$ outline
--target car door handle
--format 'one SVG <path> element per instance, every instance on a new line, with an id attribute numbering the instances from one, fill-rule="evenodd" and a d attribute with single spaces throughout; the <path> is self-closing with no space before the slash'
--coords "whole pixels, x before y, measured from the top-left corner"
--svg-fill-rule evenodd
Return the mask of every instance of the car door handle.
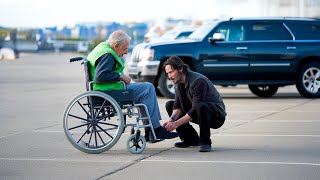
<path id="1" fill-rule="evenodd" d="M 237 50 L 247 50 L 249 48 L 245 47 L 236 47 Z"/>
<path id="2" fill-rule="evenodd" d="M 289 46 L 288 45 L 287 50 L 295 50 L 297 48 L 294 46 Z"/>

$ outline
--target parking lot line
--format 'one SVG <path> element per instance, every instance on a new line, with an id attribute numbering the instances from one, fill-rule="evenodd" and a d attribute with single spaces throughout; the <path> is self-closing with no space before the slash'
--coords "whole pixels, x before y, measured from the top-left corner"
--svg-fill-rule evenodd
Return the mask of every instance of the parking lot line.
<path id="1" fill-rule="evenodd" d="M 144 159 L 146 160 L 142 160 L 142 162 L 157 162 L 164 163 L 162 162 L 173 163 L 205 163 L 222 164 L 264 164 L 281 165 L 297 165 L 314 166 L 320 166 L 320 164 L 318 163 L 297 162 L 289 162 L 271 161 L 192 161 L 174 160 L 154 160 Z"/>
<path id="2" fill-rule="evenodd" d="M 243 136 L 248 137 L 310 137 L 319 138 L 320 136 L 320 135 L 316 134 L 242 134 L 224 133 L 213 133 L 212 136 L 226 136 L 224 137 L 230 136 L 234 136 L 239 137 Z M 51 131 L 37 130 L 33 132 L 46 133 L 64 133 L 64 131 Z M 122 134 L 131 134 L 126 132 Z"/>

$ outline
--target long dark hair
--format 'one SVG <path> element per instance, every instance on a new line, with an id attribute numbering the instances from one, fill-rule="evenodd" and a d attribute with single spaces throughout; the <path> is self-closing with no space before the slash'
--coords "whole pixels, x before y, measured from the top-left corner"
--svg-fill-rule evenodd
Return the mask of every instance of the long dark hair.
<path id="1" fill-rule="evenodd" d="M 182 72 L 185 74 L 189 68 L 189 66 L 182 61 L 178 56 L 171 56 L 170 58 L 169 56 L 169 60 L 168 58 L 163 65 L 163 71 L 165 71 L 165 67 L 166 65 L 170 65 L 171 66 L 173 70 L 181 70 L 182 68 Z"/>

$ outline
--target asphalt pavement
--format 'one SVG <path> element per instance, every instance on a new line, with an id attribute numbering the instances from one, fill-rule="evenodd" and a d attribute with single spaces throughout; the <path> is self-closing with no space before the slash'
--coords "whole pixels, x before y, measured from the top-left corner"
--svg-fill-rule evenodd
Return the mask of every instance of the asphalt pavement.
<path id="1" fill-rule="evenodd" d="M 80 54 L 66 53 L 48 53 L 46 54 L 22 54 L 18 60 L 12 60 L 0 61 L 0 179 L 121 179 L 157 180 L 202 179 L 217 179 L 221 180 L 242 179 L 279 179 L 283 180 L 320 179 L 320 120 L 319 115 L 320 99 L 306 99 L 299 94 L 294 86 L 280 88 L 278 93 L 274 97 L 268 98 L 260 98 L 253 95 L 245 85 L 230 87 L 217 87 L 225 102 L 228 115 L 224 126 L 217 130 L 212 130 L 213 151 L 208 153 L 200 153 L 196 147 L 182 149 L 176 148 L 172 145 L 180 140 L 178 138 L 147 145 L 146 149 L 141 154 L 135 155 L 130 153 L 126 147 L 126 142 L 129 135 L 129 129 L 123 134 L 117 144 L 109 150 L 100 154 L 86 154 L 75 149 L 68 141 L 63 131 L 62 120 L 64 109 L 73 98 L 85 90 L 83 67 L 78 63 L 69 63 L 68 59 Z M 163 120 L 167 118 L 164 105 L 168 99 L 158 96 L 158 100 Z M 193 126 L 198 130 L 197 125 Z"/>

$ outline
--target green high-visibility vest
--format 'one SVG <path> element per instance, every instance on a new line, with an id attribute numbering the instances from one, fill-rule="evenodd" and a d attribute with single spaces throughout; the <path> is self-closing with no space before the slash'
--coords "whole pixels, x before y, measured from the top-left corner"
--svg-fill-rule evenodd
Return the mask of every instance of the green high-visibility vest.
<path id="1" fill-rule="evenodd" d="M 94 81 L 95 70 L 96 70 L 95 64 L 96 60 L 100 58 L 103 55 L 107 53 L 110 53 L 115 57 L 116 61 L 116 69 L 112 72 L 116 72 L 120 74 L 123 74 L 124 67 L 124 63 L 122 61 L 118 56 L 113 50 L 110 45 L 105 42 L 102 42 L 94 48 L 89 54 L 87 58 L 89 61 L 91 68 L 91 76 Z M 120 82 L 100 83 L 93 83 L 93 90 L 99 90 L 103 91 L 108 90 L 119 90 L 124 89 L 123 84 L 123 83 L 119 81 Z"/>

